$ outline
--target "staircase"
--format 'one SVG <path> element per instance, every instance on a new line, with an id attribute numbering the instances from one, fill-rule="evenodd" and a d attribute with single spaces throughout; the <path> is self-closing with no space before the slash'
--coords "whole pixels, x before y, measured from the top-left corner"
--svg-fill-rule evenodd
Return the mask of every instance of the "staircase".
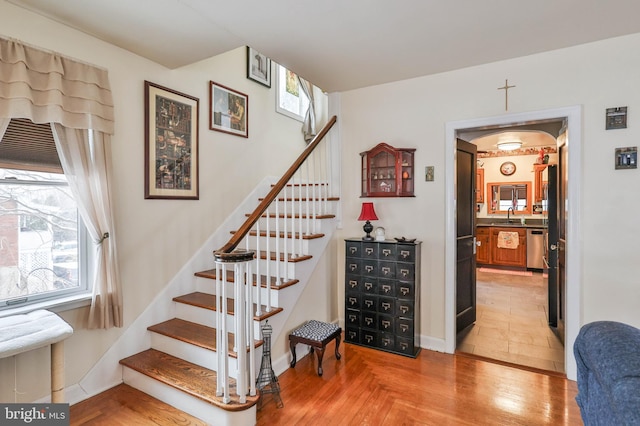
<path id="1" fill-rule="evenodd" d="M 338 206 L 337 185 L 332 177 L 336 174 L 329 161 L 335 154 L 329 137 L 323 140 L 337 119 L 333 117 L 278 182 L 261 198 L 253 213 L 244 213 L 246 220 L 237 230 L 229 230 L 231 236 L 228 242 L 212 256 L 212 269 L 195 272 L 195 287 L 185 294 L 172 298 L 175 317 L 149 326 L 151 347 L 121 360 L 124 382 L 211 424 L 222 425 L 254 425 L 256 420 L 256 405 L 261 394 L 255 386 L 261 355 L 260 327 L 267 318 L 273 329 L 273 340 L 282 332 L 286 319 L 301 293 L 336 227 L 336 214 Z"/>

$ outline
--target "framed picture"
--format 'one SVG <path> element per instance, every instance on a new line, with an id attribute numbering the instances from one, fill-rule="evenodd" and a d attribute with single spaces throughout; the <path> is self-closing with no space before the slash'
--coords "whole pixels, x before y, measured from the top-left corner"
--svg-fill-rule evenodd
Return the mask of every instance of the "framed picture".
<path id="1" fill-rule="evenodd" d="M 255 81 L 267 87 L 271 88 L 271 60 L 266 56 L 247 46 L 247 78 Z"/>
<path id="2" fill-rule="evenodd" d="M 198 163 L 199 141 L 198 137 L 199 99 L 158 85 L 145 80 L 145 199 L 186 199 L 195 200 L 199 199 L 199 167 Z"/>
<path id="3" fill-rule="evenodd" d="M 248 95 L 236 91 L 212 81 L 210 83 L 210 106 L 209 129 L 219 131 L 248 138 Z"/>

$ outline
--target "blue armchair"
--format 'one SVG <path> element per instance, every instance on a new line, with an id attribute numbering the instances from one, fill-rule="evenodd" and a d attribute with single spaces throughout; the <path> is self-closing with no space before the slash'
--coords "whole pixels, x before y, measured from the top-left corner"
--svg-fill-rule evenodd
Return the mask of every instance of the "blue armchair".
<path id="1" fill-rule="evenodd" d="M 598 321 L 584 325 L 577 336 L 574 346 L 574 354 L 576 358 L 578 394 L 576 398 L 585 425 L 640 425 L 640 330 L 629 325 L 611 321 Z"/>

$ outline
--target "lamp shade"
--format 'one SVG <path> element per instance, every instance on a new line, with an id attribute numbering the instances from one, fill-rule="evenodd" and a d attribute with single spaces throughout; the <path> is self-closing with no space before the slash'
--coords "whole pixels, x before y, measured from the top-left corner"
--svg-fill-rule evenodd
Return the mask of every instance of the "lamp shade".
<path id="1" fill-rule="evenodd" d="M 362 205 L 362 209 L 360 215 L 358 219 L 359 221 L 363 221 L 378 220 L 378 218 L 375 212 L 374 207 L 372 202 L 363 202 Z"/>

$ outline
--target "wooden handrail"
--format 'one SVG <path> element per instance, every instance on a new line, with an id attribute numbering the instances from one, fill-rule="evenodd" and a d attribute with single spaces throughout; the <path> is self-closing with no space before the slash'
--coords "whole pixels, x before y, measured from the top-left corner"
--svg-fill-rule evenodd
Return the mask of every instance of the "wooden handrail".
<path id="1" fill-rule="evenodd" d="M 337 120 L 336 116 L 332 116 L 323 128 L 313 139 L 285 173 L 273 187 L 270 191 L 244 223 L 233 235 L 225 245 L 215 252 L 229 253 L 234 250 L 251 229 L 274 200 L 321 141 L 332 127 Z"/>

